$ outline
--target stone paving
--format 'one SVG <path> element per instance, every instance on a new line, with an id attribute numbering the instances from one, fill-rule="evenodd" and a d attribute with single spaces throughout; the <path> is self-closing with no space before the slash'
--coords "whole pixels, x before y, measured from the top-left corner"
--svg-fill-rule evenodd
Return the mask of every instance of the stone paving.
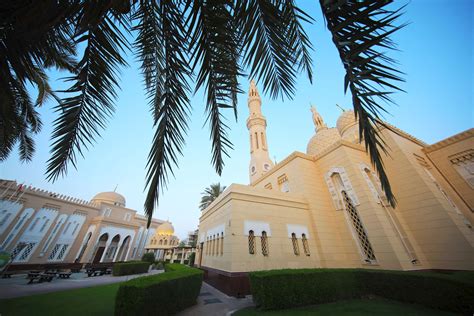
<path id="1" fill-rule="evenodd" d="M 206 283 L 203 283 L 197 304 L 177 314 L 179 316 L 219 316 L 230 315 L 234 312 L 245 307 L 254 306 L 254 304 L 250 295 L 243 298 L 230 297 L 216 289 Z"/>
<path id="2" fill-rule="evenodd" d="M 8 279 L 0 279 L 0 299 L 19 297 L 31 295 L 47 293 L 72 289 L 87 287 L 110 284 L 129 280 L 138 277 L 156 274 L 164 271 L 162 270 L 151 270 L 148 274 L 143 274 L 124 276 L 119 276 L 115 277 L 110 275 L 97 276 L 93 277 L 88 277 L 86 273 L 73 273 L 69 279 L 63 279 L 55 278 L 50 282 L 27 284 L 29 280 L 26 278 L 27 274 L 17 274 Z"/>

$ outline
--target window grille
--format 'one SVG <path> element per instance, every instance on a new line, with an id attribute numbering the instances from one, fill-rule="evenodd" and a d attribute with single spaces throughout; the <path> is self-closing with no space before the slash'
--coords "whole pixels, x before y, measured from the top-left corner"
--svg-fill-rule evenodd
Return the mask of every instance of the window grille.
<path id="1" fill-rule="evenodd" d="M 356 233 L 359 240 L 359 243 L 364 254 L 366 258 L 366 261 L 372 261 L 376 260 L 373 249 L 369 240 L 366 232 L 358 213 L 351 200 L 345 191 L 341 191 L 344 200 L 345 206 L 353 227 Z"/>
<path id="2" fill-rule="evenodd" d="M 261 240 L 261 247 L 262 253 L 264 256 L 268 256 L 269 252 L 268 247 L 268 241 L 267 234 L 264 230 L 262 233 Z"/>
<path id="3" fill-rule="evenodd" d="M 23 251 L 18 259 L 20 261 L 26 261 L 27 259 L 30 255 L 33 249 L 36 244 L 37 243 L 28 243 L 25 247 Z"/>
<path id="4" fill-rule="evenodd" d="M 306 256 L 310 256 L 310 252 L 309 248 L 308 241 L 305 234 L 303 232 L 302 237 L 302 239 L 303 249 Z"/>
<path id="5" fill-rule="evenodd" d="M 17 244 L 17 245 L 13 250 L 11 254 L 11 257 L 14 258 L 18 255 L 19 252 L 23 249 L 21 245 L 19 244 Z"/>
<path id="6" fill-rule="evenodd" d="M 69 246 L 67 243 L 65 246 L 64 244 L 59 252 L 57 259 L 58 260 L 62 260 L 64 256 L 66 251 Z"/>
<path id="7" fill-rule="evenodd" d="M 248 238 L 249 254 L 255 254 L 255 238 L 253 230 L 250 230 L 249 233 Z"/>
<path id="8" fill-rule="evenodd" d="M 221 237 L 220 251 L 220 255 L 223 255 L 224 239 L 224 236 L 222 232 Z"/>
<path id="9" fill-rule="evenodd" d="M 298 256 L 300 254 L 299 249 L 298 243 L 295 233 L 292 233 L 292 242 L 294 254 Z"/>

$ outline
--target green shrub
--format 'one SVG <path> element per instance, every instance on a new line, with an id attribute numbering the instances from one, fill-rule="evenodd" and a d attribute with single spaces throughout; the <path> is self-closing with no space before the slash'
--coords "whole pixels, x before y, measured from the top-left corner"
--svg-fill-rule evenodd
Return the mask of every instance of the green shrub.
<path id="1" fill-rule="evenodd" d="M 377 270 L 355 269 L 298 269 L 277 270 L 253 272 L 249 274 L 252 294 L 257 306 L 263 309 L 280 309 L 308 305 L 318 304 L 357 298 L 362 298 L 373 295 L 404 302 L 419 304 L 434 308 L 470 314 L 474 311 L 474 286 L 470 284 L 448 279 L 420 273 Z"/>
<path id="2" fill-rule="evenodd" d="M 155 269 L 160 269 L 158 270 L 164 269 L 164 261 L 158 260 L 160 261 L 155 261 L 154 263 Z"/>
<path id="3" fill-rule="evenodd" d="M 202 284 L 203 272 L 197 269 L 175 264 L 169 264 L 167 270 L 168 272 L 134 279 L 121 284 L 117 293 L 115 304 L 115 315 L 173 315 L 179 311 L 195 304 Z"/>
<path id="4" fill-rule="evenodd" d="M 143 254 L 143 255 L 141 259 L 141 261 L 145 261 L 150 263 L 150 264 L 154 263 L 155 259 L 155 255 L 152 253 L 147 253 Z"/>
<path id="5" fill-rule="evenodd" d="M 189 266 L 194 266 L 195 258 L 196 253 L 194 252 L 190 254 L 189 259 Z"/>
<path id="6" fill-rule="evenodd" d="M 185 270 L 189 269 L 189 267 L 185 265 L 177 263 L 166 263 L 164 267 L 165 272 L 169 272 Z"/>
<path id="7" fill-rule="evenodd" d="M 134 274 L 147 273 L 150 265 L 148 262 L 136 261 L 130 261 L 132 262 L 115 263 L 113 267 L 113 275 L 116 276 L 129 275 Z"/>

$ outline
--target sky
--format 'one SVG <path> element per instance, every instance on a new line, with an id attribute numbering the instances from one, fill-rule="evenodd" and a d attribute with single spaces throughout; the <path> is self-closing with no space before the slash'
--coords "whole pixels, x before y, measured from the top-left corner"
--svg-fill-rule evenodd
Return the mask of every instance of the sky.
<path id="1" fill-rule="evenodd" d="M 397 105 L 387 107 L 386 121 L 430 144 L 465 130 L 474 126 L 474 31 L 473 18 L 474 2 L 470 0 L 414 0 L 408 3 L 401 21 L 410 24 L 393 36 L 399 50 L 391 54 L 400 62 L 399 68 L 406 73 L 406 82 L 400 85 L 406 92 L 393 95 Z M 128 56 L 129 67 L 122 70 L 121 87 L 116 104 L 116 112 L 94 145 L 77 162 L 77 171 L 71 165 L 67 175 L 53 183 L 46 181 L 45 173 L 51 141 L 52 123 L 56 116 L 52 109 L 55 103 L 50 102 L 39 109 L 44 125 L 41 133 L 36 136 L 37 151 L 31 163 L 20 163 L 17 151 L 13 152 L 8 159 L 0 164 L 0 178 L 14 180 L 25 184 L 87 200 L 100 192 L 115 190 L 126 197 L 128 207 L 143 214 L 146 162 L 153 134 L 152 121 L 138 65 L 133 56 Z M 344 71 L 316 1 L 299 1 L 298 4 L 317 21 L 312 25 L 305 26 L 314 47 L 313 54 L 315 79 L 311 85 L 304 75 L 297 78 L 296 93 L 292 99 L 273 99 L 262 93 L 263 87 L 257 83 L 262 96 L 262 110 L 267 119 L 267 140 L 271 158 L 279 162 L 294 151 L 305 152 L 307 143 L 314 133 L 309 103 L 316 105 L 328 126 L 334 126 L 341 112 L 334 104 L 351 109 L 350 95 L 344 95 L 343 85 Z M 248 113 L 246 92 L 239 96 L 238 121 L 234 119 L 232 109 L 224 112 L 230 127 L 229 136 L 235 147 L 225 161 L 225 168 L 220 178 L 211 166 L 211 143 L 209 139 L 209 127 L 205 124 L 205 100 L 201 91 L 190 100 L 193 108 L 184 150 L 174 174 L 162 196 L 153 217 L 172 221 L 178 238 L 185 239 L 187 232 L 197 228 L 200 214 L 198 207 L 202 191 L 211 184 L 218 182 L 224 185 L 249 183 L 248 166 L 250 158 L 248 133 L 245 124 Z M 53 88 L 60 89 L 67 86 L 60 80 L 65 75 L 52 71 L 50 75 Z M 249 78 L 242 78 L 240 82 L 244 91 L 248 90 Z"/>

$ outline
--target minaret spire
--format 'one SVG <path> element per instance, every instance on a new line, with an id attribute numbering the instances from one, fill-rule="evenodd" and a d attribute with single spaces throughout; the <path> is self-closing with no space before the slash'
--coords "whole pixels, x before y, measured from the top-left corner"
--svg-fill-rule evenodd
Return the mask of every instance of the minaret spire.
<path id="1" fill-rule="evenodd" d="M 315 131 L 317 132 L 324 129 L 327 129 L 327 127 L 323 120 L 322 116 L 317 112 L 316 108 L 315 108 L 312 104 L 310 109 L 312 113 L 312 116 L 313 122 L 315 126 Z"/>
<path id="2" fill-rule="evenodd" d="M 252 80 L 250 84 L 248 99 L 249 115 L 247 122 L 247 127 L 249 131 L 250 139 L 250 147 L 251 157 L 249 169 L 250 182 L 254 181 L 260 177 L 274 165 L 270 158 L 268 150 L 266 132 L 266 120 L 261 111 L 261 99 L 254 80 Z"/>

